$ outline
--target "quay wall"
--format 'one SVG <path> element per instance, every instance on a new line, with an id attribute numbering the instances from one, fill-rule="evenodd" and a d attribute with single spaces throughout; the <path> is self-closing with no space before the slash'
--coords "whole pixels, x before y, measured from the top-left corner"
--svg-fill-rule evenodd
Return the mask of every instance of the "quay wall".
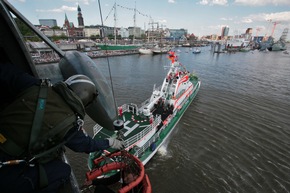
<path id="1" fill-rule="evenodd" d="M 67 44 L 63 43 L 57 44 L 60 49 L 64 51 L 73 50 L 82 50 L 86 48 L 90 48 L 95 47 L 95 44 L 92 42 L 86 42 L 82 43 L 78 42 L 79 43 L 69 43 Z"/>

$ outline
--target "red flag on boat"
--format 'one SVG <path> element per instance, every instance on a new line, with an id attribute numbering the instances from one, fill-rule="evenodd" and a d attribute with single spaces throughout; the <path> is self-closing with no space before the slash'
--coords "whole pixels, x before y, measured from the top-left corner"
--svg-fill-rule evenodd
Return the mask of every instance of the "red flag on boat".
<path id="1" fill-rule="evenodd" d="M 176 58 L 178 57 L 176 56 L 174 51 L 169 51 L 168 54 L 169 54 L 168 58 L 170 59 L 172 63 L 174 63 Z"/>

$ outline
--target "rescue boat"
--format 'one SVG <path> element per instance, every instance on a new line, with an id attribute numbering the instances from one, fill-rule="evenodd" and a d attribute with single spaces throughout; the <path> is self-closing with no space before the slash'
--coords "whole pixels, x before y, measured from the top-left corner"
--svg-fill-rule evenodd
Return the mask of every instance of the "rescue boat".
<path id="1" fill-rule="evenodd" d="M 124 141 L 126 150 L 131 154 L 139 158 L 144 165 L 150 160 L 170 135 L 181 118 L 197 94 L 201 85 L 201 81 L 199 79 L 194 73 L 190 73 L 178 60 L 178 58 L 175 52 L 169 52 L 170 65 L 169 70 L 160 87 L 156 88 L 154 85 L 152 95 L 140 105 L 129 103 L 118 107 L 118 119 L 114 121 L 115 131 L 109 130 L 97 124 L 93 127 L 94 133 L 94 139 L 100 139 L 114 137 Z M 116 150 L 110 148 L 104 151 L 92 153 L 89 156 L 88 166 L 91 169 L 96 167 L 94 160 L 111 153 Z"/>

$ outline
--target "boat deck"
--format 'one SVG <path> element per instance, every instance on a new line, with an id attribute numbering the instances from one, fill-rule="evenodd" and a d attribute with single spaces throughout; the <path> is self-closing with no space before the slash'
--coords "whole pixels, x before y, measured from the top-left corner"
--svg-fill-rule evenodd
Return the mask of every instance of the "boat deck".
<path id="1" fill-rule="evenodd" d="M 144 114 L 138 115 L 134 112 L 130 111 L 127 111 L 122 113 L 122 116 L 119 115 L 119 119 L 124 121 L 124 126 L 120 131 L 119 129 L 119 133 L 122 133 L 122 137 L 124 141 L 125 140 L 129 139 L 134 136 L 138 133 L 140 133 L 144 130 L 149 126 L 150 126 L 150 122 L 149 118 L 143 115 Z M 103 129 L 100 130 L 94 138 L 96 139 L 99 138 L 108 138 L 112 136 L 116 136 L 118 133 L 117 131 L 113 131 L 109 130 L 103 128 Z"/>
<path id="2" fill-rule="evenodd" d="M 113 136 L 117 136 L 118 133 L 122 133 L 122 137 L 124 141 L 131 138 L 137 134 L 139 134 L 146 129 L 148 129 L 153 120 L 150 120 L 150 118 L 139 112 L 137 112 L 136 108 L 138 107 L 133 104 L 127 104 L 127 107 L 126 105 L 122 107 L 123 111 L 119 116 L 118 119 L 123 120 L 124 124 L 124 126 L 120 131 L 120 132 L 108 130 L 103 128 L 98 131 L 96 136 L 93 138 L 108 138 Z M 165 119 L 174 112 L 172 110 L 167 108 L 166 111 L 163 106 L 156 106 L 156 107 L 152 112 L 154 118 L 156 121 L 156 117 L 160 115 L 161 120 L 156 123 L 155 124 L 159 125 L 161 121 L 167 120 Z M 189 78 L 195 87 L 198 83 L 198 79 L 193 76 Z"/>
<path id="3" fill-rule="evenodd" d="M 124 137 L 125 140 L 139 133 L 143 130 L 148 126 L 150 125 L 149 118 L 145 116 L 135 114 L 134 112 L 124 112 L 122 116 L 121 116 L 118 118 L 123 119 L 124 123 L 124 128 L 120 130 L 123 133 Z"/>

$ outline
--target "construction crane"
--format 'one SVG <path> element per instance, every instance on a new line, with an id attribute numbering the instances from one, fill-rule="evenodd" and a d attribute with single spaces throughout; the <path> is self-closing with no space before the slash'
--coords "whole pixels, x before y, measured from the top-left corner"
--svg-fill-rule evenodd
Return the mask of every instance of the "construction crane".
<path id="1" fill-rule="evenodd" d="M 159 29 L 159 22 L 155 22 L 154 21 L 150 22 L 147 24 L 152 26 L 152 31 L 154 31 L 154 24 L 156 24 L 157 28 L 158 31 Z"/>
<path id="2" fill-rule="evenodd" d="M 256 37 L 258 37 L 258 32 L 260 32 L 262 28 L 257 28 L 256 31 Z"/>
<path id="3" fill-rule="evenodd" d="M 271 33 L 272 38 L 276 27 L 276 25 L 280 23 L 279 21 L 272 22 L 273 24 L 272 32 Z"/>

